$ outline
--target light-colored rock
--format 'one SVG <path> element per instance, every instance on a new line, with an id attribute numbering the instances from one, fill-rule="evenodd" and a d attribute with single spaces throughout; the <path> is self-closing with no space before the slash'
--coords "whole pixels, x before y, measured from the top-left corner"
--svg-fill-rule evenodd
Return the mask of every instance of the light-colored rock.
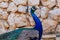
<path id="1" fill-rule="evenodd" d="M 8 7 L 7 10 L 7 11 L 16 12 L 17 10 L 17 6 L 12 2 L 11 2 Z"/>
<path id="2" fill-rule="evenodd" d="M 34 6 L 39 5 L 40 1 L 41 0 L 28 0 L 28 5 L 32 5 L 30 6 L 36 5 Z"/>
<path id="3" fill-rule="evenodd" d="M 59 22 L 60 22 L 60 9 L 58 8 L 50 11 L 49 10 L 50 16 L 51 18 Z"/>
<path id="4" fill-rule="evenodd" d="M 47 32 L 51 32 L 55 31 L 56 25 L 59 24 L 55 21 L 51 19 L 45 19 L 45 21 L 44 19 L 42 23 L 43 27 L 44 33 L 46 32 L 49 33 Z"/>
<path id="5" fill-rule="evenodd" d="M 41 7 L 41 13 L 40 11 L 41 15 L 40 13 L 41 17 L 42 18 L 47 18 L 49 13 L 48 14 L 49 9 L 46 7 Z"/>
<path id="6" fill-rule="evenodd" d="M 26 13 L 27 6 L 25 6 L 19 5 L 18 8 L 18 12 Z"/>
<path id="7" fill-rule="evenodd" d="M 41 22 L 45 19 L 42 18 L 39 18 Z"/>
<path id="8" fill-rule="evenodd" d="M 8 2 L 1 2 L 0 5 L 1 8 L 7 8 L 8 6 Z"/>
<path id="9" fill-rule="evenodd" d="M 7 29 L 9 27 L 8 23 L 4 20 L 0 20 L 0 34 L 6 33 L 7 31 L 6 27 Z"/>
<path id="10" fill-rule="evenodd" d="M 28 16 L 29 21 L 31 26 L 34 26 L 35 24 L 34 20 L 33 20 L 32 16 Z"/>
<path id="11" fill-rule="evenodd" d="M 5 11 L 2 9 L 0 9 L 0 19 L 7 19 L 8 15 L 7 11 Z"/>
<path id="12" fill-rule="evenodd" d="M 8 15 L 8 20 L 7 20 L 10 26 L 9 28 L 10 30 L 14 30 L 16 28 L 15 21 L 14 19 L 15 15 L 14 13 L 10 13 L 9 17 Z"/>
<path id="13" fill-rule="evenodd" d="M 60 0 L 57 0 L 57 5 L 60 9 Z"/>
<path id="14" fill-rule="evenodd" d="M 26 15 L 22 14 L 18 15 L 20 14 L 16 14 L 15 19 L 16 26 L 19 27 L 27 26 L 27 22 Z"/>
<path id="15" fill-rule="evenodd" d="M 8 18 L 8 22 L 10 26 L 10 30 L 13 30 L 19 27 L 22 27 L 27 26 L 27 20 L 25 15 L 23 14 L 15 13 L 11 13 Z"/>
<path id="16" fill-rule="evenodd" d="M 2 0 L 6 2 L 11 1 L 9 0 Z"/>
<path id="17" fill-rule="evenodd" d="M 21 4 L 22 5 L 27 5 L 27 0 L 13 0 L 13 2 L 17 5 Z"/>
<path id="18" fill-rule="evenodd" d="M 52 8 L 55 4 L 56 6 L 56 0 L 41 0 L 42 4 L 42 5 L 47 6 L 50 8 Z"/>
<path id="19" fill-rule="evenodd" d="M 1 3 L 3 0 L 0 0 Z"/>
<path id="20" fill-rule="evenodd" d="M 57 25 L 56 32 L 59 33 L 60 33 L 60 25 Z"/>

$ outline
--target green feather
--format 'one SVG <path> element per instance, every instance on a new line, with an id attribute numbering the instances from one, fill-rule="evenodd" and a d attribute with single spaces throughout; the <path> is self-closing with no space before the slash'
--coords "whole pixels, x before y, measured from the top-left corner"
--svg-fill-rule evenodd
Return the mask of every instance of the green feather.
<path id="1" fill-rule="evenodd" d="M 18 29 L 17 29 L 13 31 L 6 33 L 0 35 L 0 40 L 16 40 L 20 34 L 23 30 L 35 30 L 31 28 L 20 28 Z"/>

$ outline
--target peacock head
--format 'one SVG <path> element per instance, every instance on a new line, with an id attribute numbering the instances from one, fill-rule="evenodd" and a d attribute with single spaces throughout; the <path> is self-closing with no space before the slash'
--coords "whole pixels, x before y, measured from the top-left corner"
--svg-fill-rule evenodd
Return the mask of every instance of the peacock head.
<path id="1" fill-rule="evenodd" d="M 34 6 L 32 6 L 31 11 L 33 14 L 37 8 Z"/>

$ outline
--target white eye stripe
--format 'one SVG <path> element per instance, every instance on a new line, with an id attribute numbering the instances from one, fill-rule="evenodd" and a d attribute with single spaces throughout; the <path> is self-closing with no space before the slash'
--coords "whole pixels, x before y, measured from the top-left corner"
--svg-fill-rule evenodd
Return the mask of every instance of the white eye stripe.
<path id="1" fill-rule="evenodd" d="M 31 9 L 36 10 L 34 8 Z"/>

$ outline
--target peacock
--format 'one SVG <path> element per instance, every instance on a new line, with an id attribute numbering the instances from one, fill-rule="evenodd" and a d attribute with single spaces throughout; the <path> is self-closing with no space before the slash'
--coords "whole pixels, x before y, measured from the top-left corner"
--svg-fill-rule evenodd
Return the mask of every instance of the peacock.
<path id="1" fill-rule="evenodd" d="M 37 7 L 33 6 L 30 11 L 31 14 L 33 19 L 34 19 L 35 23 L 35 27 L 33 28 L 20 28 L 6 33 L 0 35 L 0 40 L 17 40 L 18 37 L 23 30 L 35 30 L 39 31 L 39 39 L 37 40 L 40 40 L 42 36 L 43 31 L 42 24 L 40 20 L 35 14 L 34 11 L 35 13 L 36 8 Z M 35 38 L 31 40 L 36 40 L 36 38 Z"/>

